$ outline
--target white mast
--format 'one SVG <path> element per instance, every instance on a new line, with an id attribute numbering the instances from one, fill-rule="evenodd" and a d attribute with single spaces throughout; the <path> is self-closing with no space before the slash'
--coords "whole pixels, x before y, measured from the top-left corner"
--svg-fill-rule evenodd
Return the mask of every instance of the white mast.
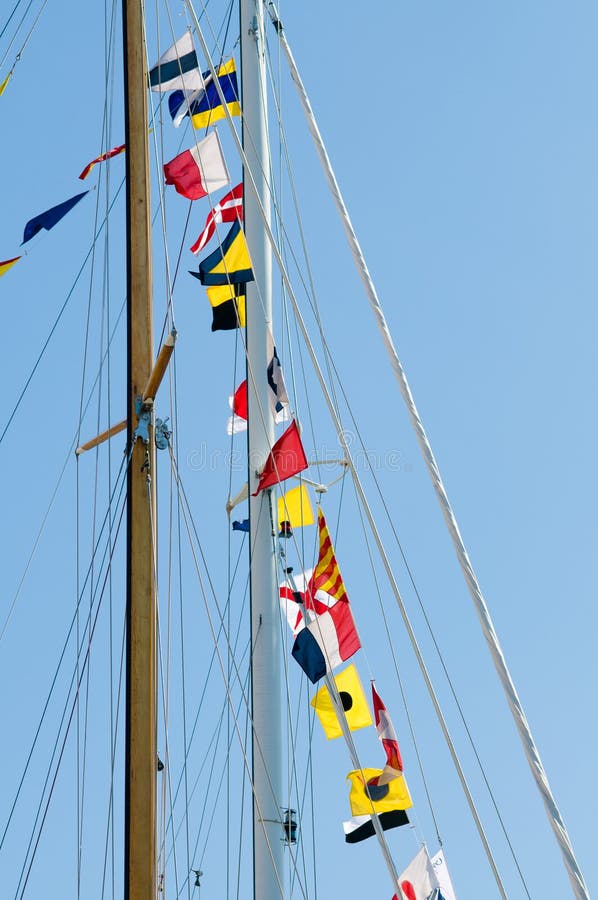
<path id="1" fill-rule="evenodd" d="M 251 607 L 254 822 L 254 896 L 260 900 L 276 900 L 284 895 L 283 888 L 282 770 L 281 643 L 279 622 L 275 523 L 270 489 L 249 500 L 250 528 L 250 585 Z M 250 496 L 257 486 L 256 472 L 263 467 L 274 441 L 274 424 L 268 396 L 267 369 L 267 333 L 272 317 L 272 267 L 271 252 L 260 207 L 269 215 L 270 204 L 264 34 L 262 4 L 253 0 L 240 0 L 240 15 L 243 129 L 243 145 L 246 161 L 256 187 L 257 199 L 245 176 L 244 206 L 245 228 L 255 281 L 247 285 L 248 447 Z"/>

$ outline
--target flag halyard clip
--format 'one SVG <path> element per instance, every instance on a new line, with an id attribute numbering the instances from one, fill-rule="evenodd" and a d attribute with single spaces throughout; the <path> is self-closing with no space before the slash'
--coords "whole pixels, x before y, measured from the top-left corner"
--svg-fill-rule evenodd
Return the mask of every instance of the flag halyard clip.
<path id="1" fill-rule="evenodd" d="M 138 423 L 132 437 L 133 445 L 139 437 L 147 446 L 149 443 L 149 427 L 151 423 L 153 408 L 153 399 L 148 399 L 144 400 L 142 396 L 138 396 L 135 400 L 135 408 L 138 418 Z"/>

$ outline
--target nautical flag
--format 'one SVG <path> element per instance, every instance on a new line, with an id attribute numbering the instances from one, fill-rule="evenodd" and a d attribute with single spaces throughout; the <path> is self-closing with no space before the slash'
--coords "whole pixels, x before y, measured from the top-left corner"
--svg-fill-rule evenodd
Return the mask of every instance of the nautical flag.
<path id="1" fill-rule="evenodd" d="M 1 97 L 5 90 L 12 75 L 12 70 L 11 70 L 6 77 L 0 84 L 0 95 Z"/>
<path id="2" fill-rule="evenodd" d="M 362 686 L 355 665 L 351 664 L 334 678 L 348 727 L 352 731 L 372 725 L 372 718 Z M 323 686 L 309 702 L 315 709 L 327 739 L 333 739 L 342 736 L 343 732 L 338 718 L 336 705 L 327 686 Z"/>
<path id="3" fill-rule="evenodd" d="M 319 550 L 318 561 L 314 570 L 312 589 L 316 598 L 322 601 L 329 597 L 349 603 L 349 599 L 343 582 L 335 555 L 334 550 L 324 515 L 321 509 L 318 510 Z"/>
<path id="4" fill-rule="evenodd" d="M 27 222 L 24 231 L 23 244 L 27 242 L 33 237 L 42 229 L 50 230 L 57 223 L 89 192 L 85 191 L 42 213 Z"/>
<path id="5" fill-rule="evenodd" d="M 279 483 L 299 473 L 308 467 L 307 459 L 304 451 L 296 421 L 294 419 L 291 424 L 274 444 L 259 477 L 258 487 L 252 496 L 256 496 L 260 491 Z"/>
<path id="6" fill-rule="evenodd" d="M 324 516 L 320 508 L 318 512 L 319 544 L 319 555 L 304 600 L 305 609 L 310 610 L 315 614 L 297 634 L 292 651 L 293 656 L 313 683 L 351 657 L 361 646 L 352 615 L 348 598 L 336 559 Z"/>
<path id="7" fill-rule="evenodd" d="M 212 323 L 211 328 L 213 332 L 219 330 L 231 330 L 239 327 L 244 328 L 246 323 L 245 304 L 245 284 L 226 284 L 206 288 L 206 293 L 212 309 Z"/>
<path id="8" fill-rule="evenodd" d="M 126 148 L 126 144 L 122 144 L 100 155 L 90 162 L 86 166 L 79 176 L 78 176 L 80 180 L 84 180 L 89 174 L 96 164 L 116 156 L 124 152 Z"/>
<path id="9" fill-rule="evenodd" d="M 229 402 L 233 415 L 228 419 L 227 426 L 227 434 L 235 434 L 247 430 L 248 407 L 247 392 L 247 382 L 245 379 L 239 386 L 232 397 L 229 397 Z"/>
<path id="10" fill-rule="evenodd" d="M 293 632 L 294 637 L 305 626 L 304 616 L 302 611 L 306 606 L 306 596 L 309 591 L 309 584 L 313 573 L 313 569 L 309 569 L 294 576 L 294 589 L 286 580 L 279 585 L 279 594 L 281 607 Z"/>
<path id="11" fill-rule="evenodd" d="M 186 31 L 182 37 L 161 56 L 158 62 L 149 72 L 149 81 L 151 90 L 163 92 L 179 89 L 190 91 L 196 91 L 204 89 L 204 79 L 199 70 L 197 58 L 190 31 Z"/>
<path id="12" fill-rule="evenodd" d="M 232 530 L 235 531 L 245 532 L 249 533 L 249 519 L 245 519 L 241 521 L 235 519 L 232 523 Z"/>
<path id="13" fill-rule="evenodd" d="M 343 822 L 343 827 L 345 834 L 345 841 L 348 843 L 357 843 L 375 835 L 372 815 L 354 816 L 349 820 Z M 405 811 L 401 810 L 394 810 L 389 812 L 385 812 L 378 815 L 378 820 L 383 830 L 387 830 L 404 825 L 409 824 L 409 820 Z"/>
<path id="14" fill-rule="evenodd" d="M 196 241 L 190 249 L 192 253 L 197 254 L 204 248 L 214 234 L 216 225 L 225 222 L 233 222 L 237 219 L 242 220 L 243 216 L 243 185 L 241 182 L 222 198 L 210 212 L 207 217 L 204 229 Z"/>
<path id="15" fill-rule="evenodd" d="M 439 897 L 440 886 L 431 861 L 424 845 L 399 877 L 399 883 L 403 894 L 406 900 L 426 900 Z M 442 894 L 439 899 L 442 900 Z"/>
<path id="16" fill-rule="evenodd" d="M 397 738 L 387 710 L 382 700 L 376 690 L 374 684 L 372 684 L 372 694 L 377 733 L 379 738 L 382 743 L 386 753 L 387 761 L 384 771 L 383 781 L 388 781 L 400 775 L 403 770 L 403 766 Z"/>
<path id="17" fill-rule="evenodd" d="M 268 330 L 267 341 L 268 364 L 267 373 L 270 405 L 276 424 L 289 420 L 288 404 L 289 402 L 281 366 L 271 334 Z M 245 431 L 247 427 L 247 381 L 245 380 L 236 390 L 234 396 L 228 399 L 233 413 L 227 423 L 227 431 L 229 435 Z"/>
<path id="18" fill-rule="evenodd" d="M 325 675 L 327 671 L 332 670 L 351 657 L 361 646 L 354 623 L 349 604 L 339 600 L 325 612 L 315 616 L 297 635 L 292 650 L 292 655 L 312 682 L 315 683 Z"/>
<path id="19" fill-rule="evenodd" d="M 210 72 L 204 72 L 203 76 L 205 88 L 194 99 L 182 90 L 175 91 L 169 98 L 169 111 L 176 127 L 186 115 L 190 115 L 194 127 L 198 129 L 206 127 L 221 119 L 226 117 L 225 109 L 221 102 L 219 94 Z M 234 58 L 217 68 L 217 79 L 224 97 L 227 108 L 231 116 L 240 114 L 240 107 L 235 64 Z"/>
<path id="20" fill-rule="evenodd" d="M 292 529 L 314 524 L 314 517 L 308 490 L 305 485 L 301 484 L 291 489 L 278 499 L 277 504 L 277 523 L 279 527 L 283 521 L 288 521 Z"/>
<path id="21" fill-rule="evenodd" d="M 441 896 L 436 900 L 456 900 L 456 896 L 444 856 L 443 851 L 439 850 L 431 859 L 431 862 L 440 887 Z"/>
<path id="22" fill-rule="evenodd" d="M 18 260 L 22 258 L 20 256 L 4 261 L 0 261 L 0 277 L 6 273 Z"/>
<path id="23" fill-rule="evenodd" d="M 214 130 L 191 148 L 178 155 L 163 166 L 166 184 L 172 184 L 177 192 L 188 199 L 195 200 L 217 191 L 228 184 L 230 180 L 217 131 Z"/>
<path id="24" fill-rule="evenodd" d="M 384 770 L 368 768 L 348 772 L 347 779 L 351 784 L 349 800 L 353 816 L 368 815 L 396 810 L 406 810 L 412 806 L 412 802 L 404 776 L 401 775 L 386 784 L 380 784 L 379 780 Z"/>
<path id="25" fill-rule="evenodd" d="M 238 219 L 233 224 L 219 247 L 199 263 L 199 273 L 196 275 L 204 285 L 226 285 L 250 282 L 254 280 L 249 253 L 244 234 Z"/>

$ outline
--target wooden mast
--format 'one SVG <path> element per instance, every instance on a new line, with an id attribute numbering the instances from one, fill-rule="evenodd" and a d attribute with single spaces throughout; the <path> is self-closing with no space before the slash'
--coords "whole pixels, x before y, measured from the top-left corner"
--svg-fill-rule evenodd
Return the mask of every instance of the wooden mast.
<path id="1" fill-rule="evenodd" d="M 153 430 L 150 426 L 148 443 L 136 439 L 128 469 L 127 540 L 127 696 L 125 808 L 125 900 L 153 900 L 156 896 L 156 772 L 157 768 L 156 725 L 156 603 L 152 530 L 155 521 L 154 462 Z M 149 176 L 146 54 L 141 0 L 123 0 L 123 44 L 124 48 L 127 221 L 128 370 L 127 401 L 128 445 L 130 449 L 138 422 L 136 403 L 143 393 L 153 367 L 152 278 L 150 243 Z"/>

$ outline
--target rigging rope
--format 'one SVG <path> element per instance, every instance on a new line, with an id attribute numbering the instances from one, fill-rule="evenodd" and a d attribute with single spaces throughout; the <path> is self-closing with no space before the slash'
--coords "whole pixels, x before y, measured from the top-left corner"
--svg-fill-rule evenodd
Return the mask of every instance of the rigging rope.
<path id="1" fill-rule="evenodd" d="M 547 777 L 529 725 L 509 671 L 487 606 L 466 549 L 425 430 L 414 401 L 412 393 L 389 330 L 387 322 L 356 236 L 317 125 L 313 111 L 288 43 L 274 3 L 269 0 L 268 9 L 289 65 L 291 76 L 296 86 L 316 148 L 342 221 L 355 263 L 361 278 L 414 429 L 463 573 L 475 606 L 492 658 L 500 679 L 534 779 L 544 802 L 547 814 L 563 858 L 575 896 L 581 900 L 589 900 L 589 893 L 574 853 L 566 827 L 549 785 Z"/>
<path id="2" fill-rule="evenodd" d="M 225 106 L 226 117 L 238 150 L 246 168 L 247 182 L 254 193 L 273 255 L 276 260 L 293 306 L 294 313 L 312 362 L 313 367 L 339 439 L 350 466 L 354 481 L 369 524 L 383 562 L 389 581 L 402 615 L 414 651 L 459 778 L 502 898 L 506 898 L 505 891 L 481 822 L 479 818 L 453 743 L 420 652 L 389 560 L 379 534 L 358 473 L 353 461 L 346 435 L 342 428 L 332 397 L 325 380 L 287 272 L 275 241 L 267 217 L 259 200 L 259 196 L 251 173 L 247 167 L 247 161 L 228 111 Z M 209 57 L 203 36 L 198 32 L 204 53 Z M 224 100 L 220 86 L 215 83 L 223 106 Z"/>

